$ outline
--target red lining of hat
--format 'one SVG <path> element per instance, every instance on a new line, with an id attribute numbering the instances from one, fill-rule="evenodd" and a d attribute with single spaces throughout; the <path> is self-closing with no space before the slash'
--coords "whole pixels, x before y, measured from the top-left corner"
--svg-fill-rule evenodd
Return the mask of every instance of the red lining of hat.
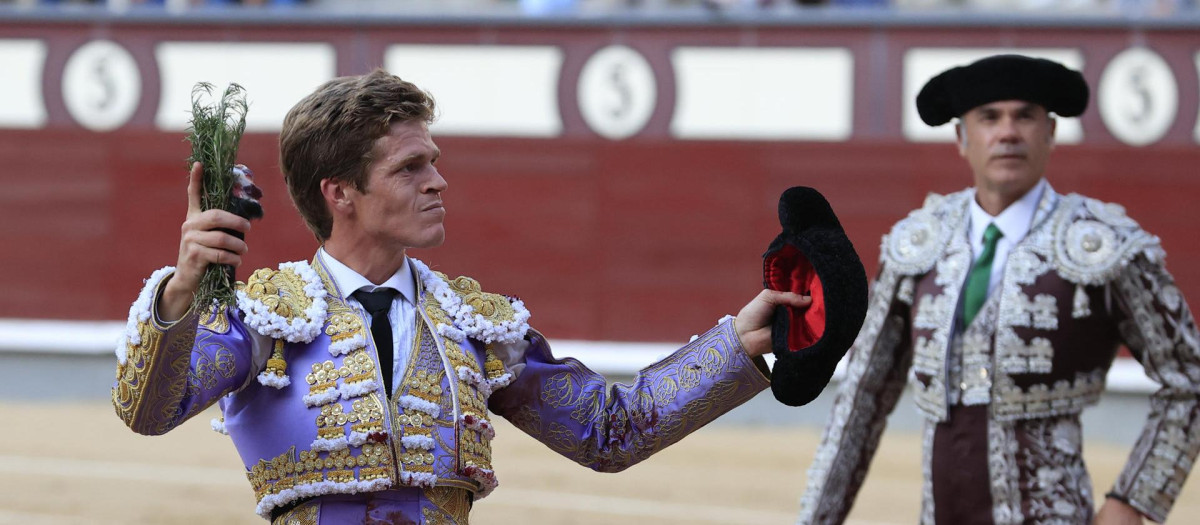
<path id="1" fill-rule="evenodd" d="M 812 297 L 812 304 L 801 312 L 789 307 L 789 329 L 788 342 L 789 350 L 795 352 L 813 345 L 822 337 L 825 330 L 826 315 L 821 281 L 809 260 L 794 246 L 787 244 L 780 250 L 767 256 L 764 266 L 766 284 L 769 289 L 780 291 L 788 291 Z"/>

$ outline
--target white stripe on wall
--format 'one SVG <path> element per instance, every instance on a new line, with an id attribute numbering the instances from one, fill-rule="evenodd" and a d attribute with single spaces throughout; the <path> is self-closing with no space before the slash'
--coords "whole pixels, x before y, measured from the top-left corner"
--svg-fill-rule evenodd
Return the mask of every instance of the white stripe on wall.
<path id="1" fill-rule="evenodd" d="M 324 43 L 163 42 L 155 48 L 161 82 L 160 100 L 155 122 L 160 129 L 174 131 L 186 130 L 191 116 L 193 86 L 202 81 L 212 84 L 217 95 L 234 81 L 245 88 L 250 107 L 247 118 L 247 131 L 278 132 L 288 109 L 336 74 L 336 54 L 332 45 Z"/>
<path id="2" fill-rule="evenodd" d="M 802 140 L 839 141 L 848 139 L 852 133 L 854 88 L 853 75 L 853 54 L 847 48 L 756 48 L 678 47 L 671 54 L 676 77 L 676 106 L 670 126 L 672 136 L 684 139 L 770 140 Z"/>
<path id="3" fill-rule="evenodd" d="M 563 50 L 552 46 L 417 45 L 413 44 L 396 44 L 389 47 L 385 54 L 386 69 L 432 94 L 438 106 L 438 118 L 430 128 L 434 135 L 502 136 L 548 138 L 561 135 L 563 127 L 559 109 L 558 85 L 563 59 Z"/>

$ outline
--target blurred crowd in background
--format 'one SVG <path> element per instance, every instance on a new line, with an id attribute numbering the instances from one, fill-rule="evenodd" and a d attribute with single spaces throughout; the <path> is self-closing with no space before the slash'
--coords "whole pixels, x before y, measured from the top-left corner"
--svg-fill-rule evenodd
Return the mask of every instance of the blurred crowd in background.
<path id="1" fill-rule="evenodd" d="M 1010 14 L 1015 12 L 1093 16 L 1127 15 L 1132 16 L 1165 17 L 1184 12 L 1200 12 L 1200 0 L 0 0 L 0 6 L 11 5 L 26 7 L 60 6 L 66 9 L 78 6 L 105 6 L 115 10 L 164 8 L 170 10 L 249 7 L 285 9 L 324 9 L 334 11 L 398 12 L 411 11 L 424 13 L 521 13 L 538 16 L 585 15 L 644 12 L 670 12 L 753 13 L 796 11 L 815 8 L 936 10 L 956 10 L 973 12 Z"/>

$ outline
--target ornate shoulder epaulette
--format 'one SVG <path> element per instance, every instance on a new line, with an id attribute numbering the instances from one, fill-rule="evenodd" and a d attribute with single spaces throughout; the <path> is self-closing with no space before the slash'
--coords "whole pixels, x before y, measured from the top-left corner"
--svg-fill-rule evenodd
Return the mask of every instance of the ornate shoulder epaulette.
<path id="1" fill-rule="evenodd" d="M 319 335 L 327 314 L 326 289 L 319 276 L 308 263 L 302 262 L 280 263 L 278 271 L 267 268 L 256 270 L 242 287 L 237 290 L 238 305 L 244 314 L 246 325 L 263 335 L 274 339 L 274 349 L 265 369 L 258 377 L 259 383 L 277 388 L 285 387 L 290 383 L 282 353 L 283 341 L 295 343 L 309 343 Z"/>
<path id="2" fill-rule="evenodd" d="M 948 245 L 954 230 L 954 225 L 959 223 L 966 208 L 966 200 L 970 194 L 970 190 L 966 190 L 947 195 L 929 194 L 922 207 L 911 212 L 908 216 L 897 223 L 882 241 L 880 259 L 891 270 L 903 275 L 916 275 L 930 271 Z"/>
<path id="3" fill-rule="evenodd" d="M 497 294 L 483 292 L 478 282 L 468 277 L 449 278 L 444 274 L 430 270 L 425 264 L 414 259 L 410 259 L 419 272 L 423 285 L 433 296 L 452 321 L 452 326 L 442 323 L 436 327 L 441 335 L 460 341 L 466 336 L 486 343 L 501 342 L 510 343 L 520 341 L 529 329 L 528 320 L 530 316 L 522 301 Z"/>
<path id="4" fill-rule="evenodd" d="M 1075 194 L 1067 195 L 1053 219 L 1055 267 L 1059 274 L 1069 281 L 1085 285 L 1099 285 L 1114 279 L 1124 266 L 1139 254 L 1143 254 L 1153 261 L 1159 261 L 1165 256 L 1158 238 L 1142 229 L 1137 222 L 1127 216 L 1123 207 L 1114 203 L 1107 203 Z"/>

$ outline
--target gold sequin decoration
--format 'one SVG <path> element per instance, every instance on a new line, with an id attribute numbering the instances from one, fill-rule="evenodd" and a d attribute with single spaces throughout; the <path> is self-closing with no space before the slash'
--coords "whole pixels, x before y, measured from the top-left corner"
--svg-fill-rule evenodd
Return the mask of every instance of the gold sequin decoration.
<path id="1" fill-rule="evenodd" d="M 343 361 L 343 365 L 339 370 L 339 374 L 346 383 L 354 383 L 374 379 L 376 370 L 375 362 L 365 350 L 358 350 L 347 356 Z"/>
<path id="2" fill-rule="evenodd" d="M 344 449 L 327 452 L 304 450 L 297 454 L 294 446 L 275 458 L 259 460 L 246 474 L 255 492 L 256 500 L 260 502 L 265 495 L 276 494 L 292 487 L 320 482 L 324 480 L 344 482 L 391 478 L 391 455 L 386 444 L 366 443 L 361 448 L 357 456 L 352 453 L 352 449 Z"/>
<path id="3" fill-rule="evenodd" d="M 325 329 L 325 333 L 330 336 L 333 342 L 337 342 L 343 340 L 351 338 L 363 332 L 363 325 L 362 321 L 357 314 L 350 312 L 341 312 L 329 316 L 327 325 Z"/>
<path id="4" fill-rule="evenodd" d="M 313 363 L 311 367 L 312 372 L 305 377 L 306 382 L 310 385 L 310 393 L 316 394 L 332 388 L 336 388 L 336 381 L 339 375 L 333 362 L 328 360 L 322 363 L 321 362 Z"/>
<path id="5" fill-rule="evenodd" d="M 270 309 L 274 313 L 288 319 L 299 317 L 312 305 L 312 299 L 308 297 L 304 290 L 306 283 L 300 276 L 290 269 L 280 270 L 273 270 L 268 267 L 255 271 L 247 281 L 245 292 L 249 299 L 259 301 Z"/>

